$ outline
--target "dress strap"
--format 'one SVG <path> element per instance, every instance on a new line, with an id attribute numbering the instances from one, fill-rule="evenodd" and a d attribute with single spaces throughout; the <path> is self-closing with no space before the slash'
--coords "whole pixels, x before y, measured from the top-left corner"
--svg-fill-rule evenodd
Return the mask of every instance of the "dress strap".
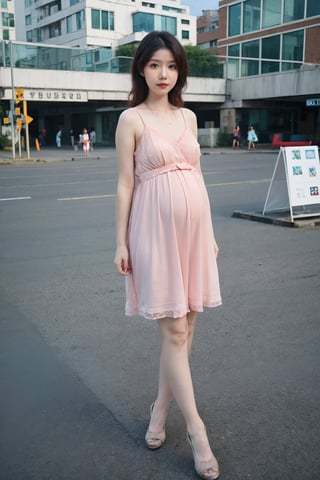
<path id="1" fill-rule="evenodd" d="M 141 120 L 141 121 L 143 125 L 145 129 L 146 127 L 146 125 L 142 115 L 140 114 L 142 113 L 139 113 L 138 109 L 135 109 L 135 110 L 137 114 Z"/>
<path id="2" fill-rule="evenodd" d="M 187 125 L 185 117 L 183 110 L 183 108 L 180 108 L 181 113 L 183 118 L 185 129 L 187 129 Z"/>

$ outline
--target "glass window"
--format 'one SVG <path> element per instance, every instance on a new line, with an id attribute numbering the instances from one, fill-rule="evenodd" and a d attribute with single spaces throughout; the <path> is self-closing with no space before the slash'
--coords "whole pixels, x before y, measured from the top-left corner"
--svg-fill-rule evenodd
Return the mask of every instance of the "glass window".
<path id="1" fill-rule="evenodd" d="M 80 2 L 80 0 L 70 0 L 70 6 L 72 6 Z"/>
<path id="2" fill-rule="evenodd" d="M 7 9 L 7 0 L 1 0 L 0 5 L 1 8 L 6 9 Z"/>
<path id="3" fill-rule="evenodd" d="M 258 75 L 259 73 L 259 61 L 257 60 L 242 60 L 241 63 L 241 76 L 247 76 Z"/>
<path id="4" fill-rule="evenodd" d="M 177 22 L 175 17 L 171 17 L 160 15 L 155 15 L 154 18 L 154 22 L 155 30 L 162 31 L 167 31 L 172 34 L 175 35 L 177 34 L 177 28 L 176 26 Z"/>
<path id="5" fill-rule="evenodd" d="M 240 55 L 240 44 L 236 44 L 228 46 L 228 56 L 235 57 L 239 57 Z"/>
<path id="6" fill-rule="evenodd" d="M 189 31 L 185 30 L 182 30 L 182 38 L 185 39 L 189 39 Z"/>
<path id="7" fill-rule="evenodd" d="M 33 1 L 34 0 L 25 0 L 24 5 L 25 3 L 25 8 L 30 7 L 32 5 Z"/>
<path id="8" fill-rule="evenodd" d="M 92 9 L 91 12 L 91 27 L 94 29 L 100 29 L 100 11 L 95 9 Z"/>
<path id="9" fill-rule="evenodd" d="M 260 29 L 260 0 L 248 0 L 244 2 L 243 19 L 243 32 L 248 32 Z"/>
<path id="10" fill-rule="evenodd" d="M 281 66 L 281 70 L 284 71 L 292 70 L 295 69 L 299 69 L 301 65 L 300 63 L 282 62 Z"/>
<path id="11" fill-rule="evenodd" d="M 109 20 L 108 11 L 101 11 L 101 28 L 104 30 L 108 30 L 109 28 Z"/>
<path id="12" fill-rule="evenodd" d="M 66 18 L 66 32 L 68 33 L 72 33 L 73 31 L 72 26 L 72 22 L 73 16 L 71 15 Z"/>
<path id="13" fill-rule="evenodd" d="M 149 32 L 155 30 L 154 25 L 154 15 L 149 13 L 138 12 L 138 13 L 133 14 L 133 32 L 138 32 L 142 31 Z"/>
<path id="14" fill-rule="evenodd" d="M 244 42 L 242 45 L 242 57 L 257 58 L 259 58 L 259 40 L 253 40 L 255 41 Z"/>
<path id="15" fill-rule="evenodd" d="M 281 24 L 281 8 L 282 2 L 278 0 L 263 0 L 262 24 L 262 28 L 265 28 Z"/>
<path id="16" fill-rule="evenodd" d="M 226 67 L 226 78 L 238 78 L 239 76 L 239 60 L 235 59 L 228 59 L 228 61 Z"/>
<path id="17" fill-rule="evenodd" d="M 31 15 L 27 15 L 26 17 L 25 15 L 25 24 L 26 26 L 31 25 L 32 21 L 31 23 Z"/>
<path id="18" fill-rule="evenodd" d="M 82 10 L 78 12 L 77 12 L 75 16 L 76 16 L 76 28 L 77 30 L 81 30 L 85 25 L 85 12 L 86 11 Z"/>
<path id="19" fill-rule="evenodd" d="M 229 33 L 228 31 L 229 36 L 232 36 L 240 34 L 241 26 L 241 22 L 240 24 L 241 18 L 241 4 L 239 3 L 229 7 Z"/>
<path id="20" fill-rule="evenodd" d="M 114 12 L 109 12 L 109 28 L 110 30 L 114 30 Z"/>
<path id="21" fill-rule="evenodd" d="M 181 22 L 181 23 L 185 25 L 189 25 L 190 23 L 190 21 L 186 19 L 182 19 Z"/>
<path id="22" fill-rule="evenodd" d="M 9 40 L 9 30 L 5 29 L 3 29 L 3 40 Z"/>
<path id="23" fill-rule="evenodd" d="M 264 74 L 268 73 L 277 72 L 279 71 L 279 62 L 272 62 L 262 61 L 261 69 L 261 73 Z"/>
<path id="24" fill-rule="evenodd" d="M 9 13 L 5 12 L 3 12 L 1 16 L 2 16 L 2 26 L 7 27 L 14 27 L 14 14 Z"/>
<path id="25" fill-rule="evenodd" d="M 303 30 L 299 30 L 299 31 L 287 33 L 283 35 L 282 60 L 303 61 L 303 54 L 304 34 Z"/>
<path id="26" fill-rule="evenodd" d="M 320 15 L 320 4 L 319 0 L 307 0 L 307 17 L 313 16 Z"/>
<path id="27" fill-rule="evenodd" d="M 277 36 L 267 37 L 262 39 L 262 58 L 269 59 L 279 59 L 280 57 L 280 35 L 275 35 Z"/>
<path id="28" fill-rule="evenodd" d="M 298 20 L 304 18 L 304 4 L 305 4 L 304 0 L 284 0 L 284 23 L 293 21 Z"/>

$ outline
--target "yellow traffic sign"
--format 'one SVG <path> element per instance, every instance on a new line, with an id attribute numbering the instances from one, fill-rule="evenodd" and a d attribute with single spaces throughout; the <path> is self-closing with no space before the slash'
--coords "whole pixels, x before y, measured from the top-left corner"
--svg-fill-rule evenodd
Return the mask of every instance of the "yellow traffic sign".
<path id="1" fill-rule="evenodd" d="M 3 117 L 3 123 L 7 125 L 11 122 L 10 121 L 8 117 Z"/>
<path id="2" fill-rule="evenodd" d="M 26 124 L 28 124 L 32 122 L 33 121 L 33 117 L 26 115 L 25 120 Z"/>
<path id="3" fill-rule="evenodd" d="M 24 96 L 24 90 L 25 89 L 19 88 L 15 90 L 15 101 L 17 104 L 21 102 L 23 100 Z"/>
<path id="4" fill-rule="evenodd" d="M 22 123 L 23 123 L 21 118 L 18 118 L 16 122 L 17 126 L 17 130 L 20 132 L 22 127 Z"/>
<path id="5" fill-rule="evenodd" d="M 15 110 L 15 114 L 18 116 L 21 114 L 20 107 L 16 107 Z"/>

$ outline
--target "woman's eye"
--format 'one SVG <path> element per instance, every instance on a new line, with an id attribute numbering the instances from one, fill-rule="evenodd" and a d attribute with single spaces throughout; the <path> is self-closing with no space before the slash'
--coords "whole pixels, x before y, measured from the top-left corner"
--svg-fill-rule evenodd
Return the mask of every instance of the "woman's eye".
<path id="1" fill-rule="evenodd" d="M 176 65 L 175 64 L 171 64 L 170 66 L 169 64 L 169 69 L 174 70 L 176 70 Z"/>
<path id="2" fill-rule="evenodd" d="M 157 68 L 158 66 L 159 65 L 155 63 L 151 63 L 150 66 L 152 68 Z"/>

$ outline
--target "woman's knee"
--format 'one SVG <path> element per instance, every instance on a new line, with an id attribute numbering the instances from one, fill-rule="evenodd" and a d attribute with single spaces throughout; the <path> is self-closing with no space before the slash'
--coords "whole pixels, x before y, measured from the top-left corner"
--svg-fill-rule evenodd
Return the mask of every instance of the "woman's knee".
<path id="1" fill-rule="evenodd" d="M 189 335 L 189 324 L 186 316 L 180 318 L 174 319 L 169 318 L 160 320 L 159 322 L 162 333 L 164 338 L 176 347 L 181 348 L 187 344 Z"/>

